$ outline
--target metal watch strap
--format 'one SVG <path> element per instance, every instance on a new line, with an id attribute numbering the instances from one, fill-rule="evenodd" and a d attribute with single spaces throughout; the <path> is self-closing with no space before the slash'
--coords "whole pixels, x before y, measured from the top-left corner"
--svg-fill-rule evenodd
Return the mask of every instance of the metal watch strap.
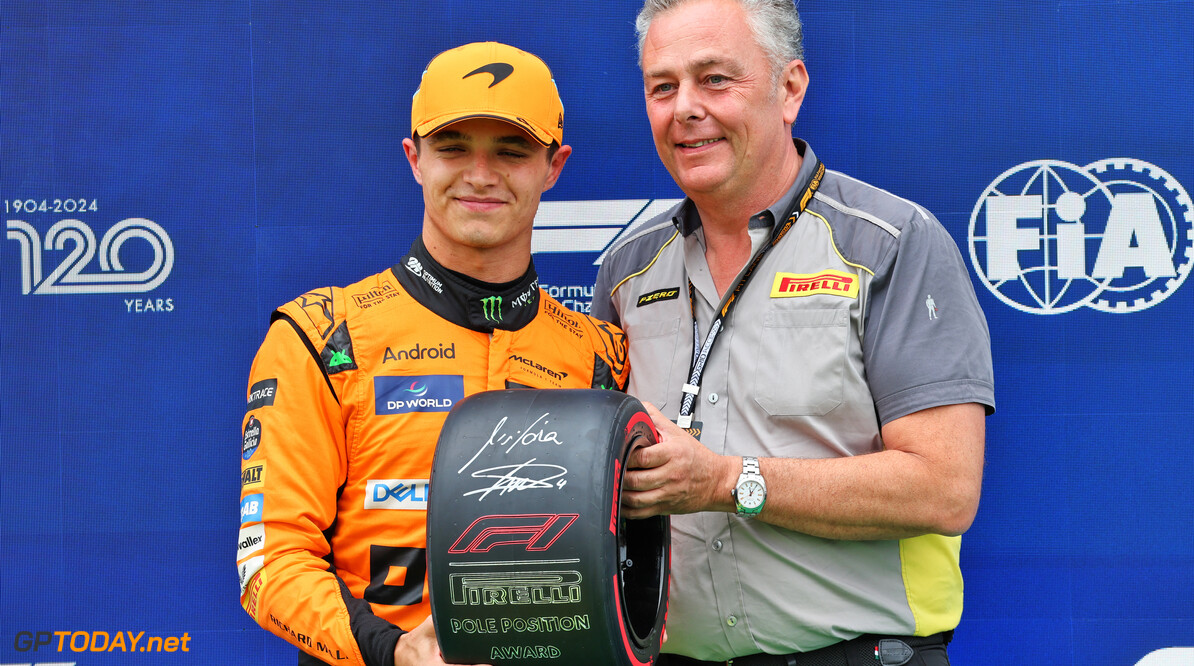
<path id="1" fill-rule="evenodd" d="M 745 483 L 752 482 L 761 487 L 764 501 L 766 496 L 766 485 L 761 473 L 761 469 L 757 457 L 749 456 L 742 456 L 742 469 L 732 494 L 735 501 L 737 515 L 749 517 L 759 514 L 762 509 L 762 502 L 757 507 L 747 508 L 743 503 L 739 492 Z"/>
<path id="2" fill-rule="evenodd" d="M 760 467 L 757 457 L 749 456 L 743 456 L 742 461 L 743 467 L 742 474 L 747 474 L 760 475 Z"/>

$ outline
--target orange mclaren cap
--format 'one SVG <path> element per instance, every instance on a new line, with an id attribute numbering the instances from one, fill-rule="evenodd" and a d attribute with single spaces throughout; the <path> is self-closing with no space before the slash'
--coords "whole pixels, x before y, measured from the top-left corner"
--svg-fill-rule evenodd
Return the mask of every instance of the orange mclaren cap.
<path id="1" fill-rule="evenodd" d="M 500 119 L 520 127 L 546 146 L 553 141 L 563 144 L 563 106 L 548 66 L 537 56 L 498 42 L 481 42 L 468 44 L 440 53 L 428 65 L 412 101 L 412 135 L 427 136 L 452 123 L 471 118 L 483 117 Z"/>

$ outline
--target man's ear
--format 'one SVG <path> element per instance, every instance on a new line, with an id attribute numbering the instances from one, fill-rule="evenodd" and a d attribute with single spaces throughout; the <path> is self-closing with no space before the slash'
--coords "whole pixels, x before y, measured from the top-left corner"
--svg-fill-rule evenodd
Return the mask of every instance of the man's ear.
<path id="1" fill-rule="evenodd" d="M 412 138 L 405 138 L 402 142 L 404 152 L 410 165 L 414 178 L 422 186 L 421 174 L 418 165 L 418 148 Z"/>
<path id="2" fill-rule="evenodd" d="M 782 90 L 784 97 L 784 122 L 789 125 L 793 124 L 797 117 L 808 87 L 809 75 L 802 60 L 793 60 L 786 65 L 781 78 Z"/>
<path id="3" fill-rule="evenodd" d="M 550 171 L 543 190 L 544 192 L 554 186 L 558 179 L 566 162 L 572 151 L 571 147 L 567 145 L 561 145 L 552 158 L 550 165 Z"/>

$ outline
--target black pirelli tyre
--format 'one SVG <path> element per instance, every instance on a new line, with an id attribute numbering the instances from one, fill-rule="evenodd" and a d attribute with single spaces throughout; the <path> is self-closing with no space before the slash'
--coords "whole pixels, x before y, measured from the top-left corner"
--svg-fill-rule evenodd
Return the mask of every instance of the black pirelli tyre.
<path id="1" fill-rule="evenodd" d="M 458 403 L 449 413 L 438 442 L 430 482 L 427 537 L 428 576 L 433 620 L 445 662 L 459 664 L 510 664 L 543 663 L 603 666 L 646 666 L 657 661 L 667 603 L 670 537 L 667 517 L 625 521 L 620 515 L 621 480 L 626 458 L 634 448 L 656 443 L 654 427 L 638 399 L 611 390 L 498 390 L 476 394 Z"/>

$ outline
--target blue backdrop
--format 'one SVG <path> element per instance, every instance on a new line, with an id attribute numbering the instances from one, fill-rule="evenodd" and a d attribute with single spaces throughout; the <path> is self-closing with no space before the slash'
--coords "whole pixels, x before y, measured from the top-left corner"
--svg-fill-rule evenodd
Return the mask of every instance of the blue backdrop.
<path id="1" fill-rule="evenodd" d="M 7 232 L 0 247 L 0 327 L 4 389 L 0 398 L 0 663 L 291 665 L 295 650 L 255 625 L 239 606 L 235 567 L 240 431 L 248 369 L 273 308 L 313 287 L 351 282 L 392 265 L 404 252 L 421 224 L 421 194 L 401 153 L 412 95 L 425 62 L 439 51 L 470 41 L 501 40 L 541 55 L 553 68 L 566 108 L 566 141 L 576 150 L 537 218 L 536 263 L 549 290 L 572 307 L 586 310 L 600 254 L 629 222 L 680 195 L 655 155 L 644 113 L 632 26 L 636 0 L 422 0 L 390 3 L 242 0 L 189 3 L 142 0 L 5 0 L 0 3 L 0 197 Z M 963 541 L 966 608 L 953 650 L 955 664 L 1194 665 L 1194 440 L 1192 422 L 1194 286 L 1185 284 L 1194 256 L 1194 84 L 1194 2 L 1185 0 L 1003 2 L 802 0 L 811 88 L 795 129 L 828 165 L 916 201 L 938 215 L 965 255 L 992 331 L 999 412 L 988 419 L 987 469 L 978 520 Z"/>

